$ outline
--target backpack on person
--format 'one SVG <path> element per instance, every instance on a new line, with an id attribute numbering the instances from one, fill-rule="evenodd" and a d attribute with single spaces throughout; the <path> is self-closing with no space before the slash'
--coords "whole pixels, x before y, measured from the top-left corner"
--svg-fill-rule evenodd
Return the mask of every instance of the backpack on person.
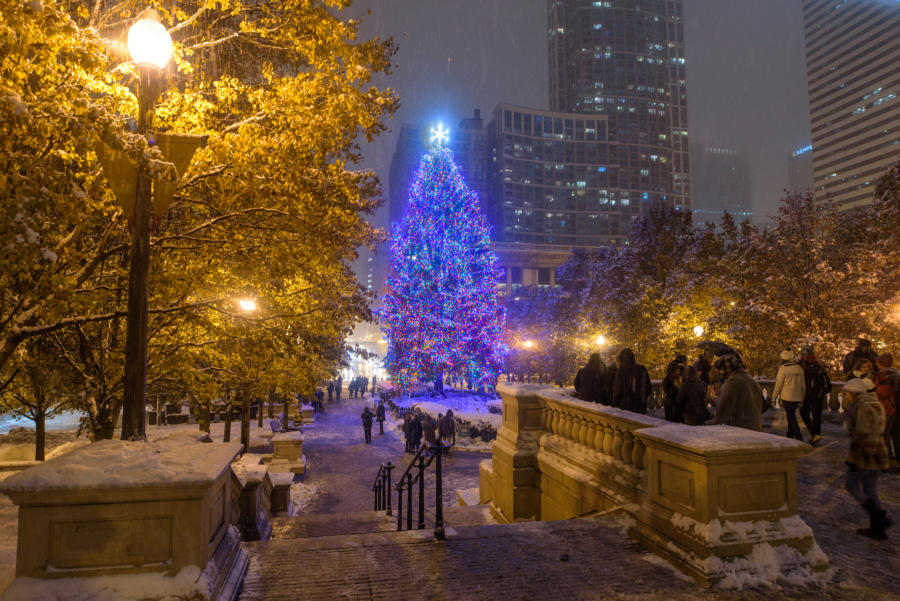
<path id="1" fill-rule="evenodd" d="M 831 383 L 826 371 L 818 362 L 812 362 L 804 365 L 805 378 L 806 382 L 806 397 L 812 399 L 824 399 L 831 389 Z"/>

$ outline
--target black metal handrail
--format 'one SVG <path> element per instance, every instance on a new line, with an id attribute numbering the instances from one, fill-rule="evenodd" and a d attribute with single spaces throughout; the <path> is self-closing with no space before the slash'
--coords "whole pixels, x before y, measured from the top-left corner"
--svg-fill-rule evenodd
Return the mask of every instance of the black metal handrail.
<path id="1" fill-rule="evenodd" d="M 413 495 L 414 485 L 418 483 L 418 514 L 417 529 L 425 529 L 425 474 L 428 467 L 435 463 L 435 516 L 434 537 L 439 540 L 443 540 L 445 536 L 443 516 L 442 481 L 442 473 L 441 458 L 445 453 L 446 446 L 441 441 L 423 444 L 414 456 L 405 470 L 397 480 L 394 488 L 397 492 L 397 531 L 403 530 L 403 492 L 406 491 L 406 529 L 411 530 L 413 526 Z"/>
<path id="2" fill-rule="evenodd" d="M 380 464 L 379 470 L 373 483 L 372 488 L 374 495 L 374 507 L 375 511 L 385 510 L 388 516 L 392 516 L 391 499 L 390 491 L 391 487 L 391 472 L 395 466 L 390 462 Z"/>

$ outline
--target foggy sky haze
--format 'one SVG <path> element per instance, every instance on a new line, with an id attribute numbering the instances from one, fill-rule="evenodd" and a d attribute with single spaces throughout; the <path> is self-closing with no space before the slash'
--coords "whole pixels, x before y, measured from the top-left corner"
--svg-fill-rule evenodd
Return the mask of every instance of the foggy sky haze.
<path id="1" fill-rule="evenodd" d="M 502 101 L 537 108 L 548 108 L 547 0 L 358 0 L 347 12 L 348 17 L 362 17 L 361 39 L 394 37 L 398 50 L 393 73 L 377 82 L 395 89 L 402 104 L 386 133 L 364 148 L 365 166 L 376 169 L 387 195 L 389 165 L 402 123 L 430 124 L 441 121 L 451 129 L 478 107 L 487 122 L 495 105 Z M 688 113 L 692 157 L 707 144 L 735 147 L 746 159 L 750 168 L 754 219 L 758 222 L 774 212 L 788 182 L 787 167 L 791 151 L 809 143 L 810 138 L 800 0 L 684 0 L 684 29 L 687 61 Z M 385 207 L 379 212 L 379 225 L 387 226 Z M 693 178 L 709 176 L 694 169 Z"/>

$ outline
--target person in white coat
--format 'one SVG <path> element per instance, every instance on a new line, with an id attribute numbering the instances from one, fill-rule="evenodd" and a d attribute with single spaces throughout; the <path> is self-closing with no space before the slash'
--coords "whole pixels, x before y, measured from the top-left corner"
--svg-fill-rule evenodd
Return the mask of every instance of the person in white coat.
<path id="1" fill-rule="evenodd" d="M 780 400 L 786 414 L 788 425 L 787 437 L 803 441 L 797 418 L 797 411 L 805 396 L 806 383 L 804 370 L 795 360 L 795 354 L 789 349 L 785 349 L 780 356 L 782 362 L 777 373 L 773 396 L 776 403 Z"/>

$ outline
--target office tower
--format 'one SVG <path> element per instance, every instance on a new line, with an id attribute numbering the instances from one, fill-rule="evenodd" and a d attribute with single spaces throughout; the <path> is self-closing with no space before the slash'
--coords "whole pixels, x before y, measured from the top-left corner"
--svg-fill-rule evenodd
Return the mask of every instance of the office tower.
<path id="1" fill-rule="evenodd" d="M 900 157 L 900 63 L 900 2 L 892 0 L 803 0 L 803 12 L 815 190 L 817 200 L 836 202 L 840 208 L 850 208 L 872 202 L 875 184 L 886 168 Z"/>
<path id="2" fill-rule="evenodd" d="M 719 144 L 704 145 L 695 155 L 694 167 L 693 171 L 696 177 L 693 191 L 694 223 L 720 223 L 724 213 L 728 213 L 738 222 L 752 219 L 751 184 L 749 170 L 746 160 L 736 149 Z"/>
<path id="3" fill-rule="evenodd" d="M 788 162 L 788 192 L 804 194 L 813 191 L 814 187 L 812 144 L 809 144 L 797 149 L 792 152 Z"/>
<path id="4" fill-rule="evenodd" d="M 608 123 L 608 141 L 618 144 L 619 187 L 632 193 L 662 194 L 674 206 L 691 210 L 691 190 L 688 136 L 684 41 L 681 0 L 548 0 L 550 99 L 550 111 L 588 113 L 606 116 Z M 630 213 L 637 213 L 640 205 L 633 202 Z"/>

